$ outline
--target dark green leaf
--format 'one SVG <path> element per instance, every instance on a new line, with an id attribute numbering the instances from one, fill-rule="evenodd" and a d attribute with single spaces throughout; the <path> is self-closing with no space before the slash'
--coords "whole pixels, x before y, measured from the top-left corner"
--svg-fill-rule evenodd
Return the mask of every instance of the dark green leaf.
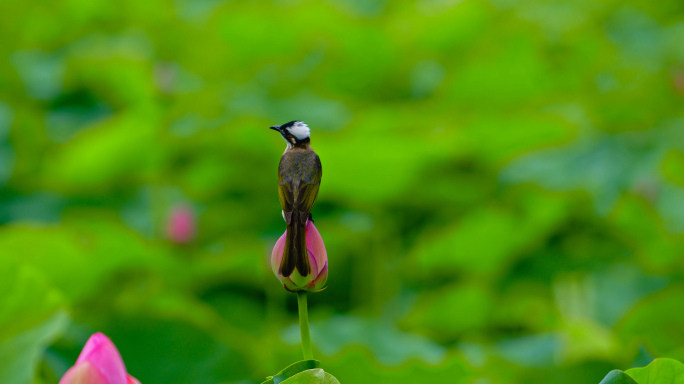
<path id="1" fill-rule="evenodd" d="M 282 370 L 275 375 L 269 378 L 262 384 L 278 384 L 297 374 L 306 370 L 309 370 L 320 367 L 320 362 L 317 360 L 303 360 L 292 364 Z"/>
<path id="2" fill-rule="evenodd" d="M 605 377 L 599 384 L 638 384 L 631 377 L 624 372 L 620 370 L 614 370 L 609 372 Z"/>
<path id="3" fill-rule="evenodd" d="M 314 369 L 310 369 L 299 373 L 282 382 L 282 384 L 340 384 L 338 380 L 333 376 L 319 368 Z"/>

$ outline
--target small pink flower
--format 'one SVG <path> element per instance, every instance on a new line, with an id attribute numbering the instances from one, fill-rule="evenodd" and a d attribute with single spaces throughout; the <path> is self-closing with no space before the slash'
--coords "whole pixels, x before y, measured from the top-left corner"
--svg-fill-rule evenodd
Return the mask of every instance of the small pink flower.
<path id="1" fill-rule="evenodd" d="M 138 380 L 127 374 L 123 361 L 118 351 L 115 346 L 106 336 L 101 333 L 96 333 L 90 337 L 78 358 L 75 365 L 68 370 L 58 384 L 141 384 Z"/>
<path id="2" fill-rule="evenodd" d="M 328 275 L 328 263 L 326 250 L 321 236 L 311 220 L 306 223 L 305 231 L 307 252 L 311 269 L 311 273 L 306 276 L 301 276 L 296 269 L 290 276 L 286 277 L 281 273 L 281 265 L 284 253 L 287 231 L 282 235 L 276 243 L 272 252 L 271 261 L 272 270 L 287 290 L 295 292 L 298 291 L 318 291 L 324 288 Z"/>
<path id="3" fill-rule="evenodd" d="M 196 225 L 195 216 L 193 210 L 186 206 L 178 206 L 173 208 L 168 221 L 166 230 L 168 238 L 175 243 L 180 244 L 185 244 L 190 242 L 194 239 L 196 232 Z"/>

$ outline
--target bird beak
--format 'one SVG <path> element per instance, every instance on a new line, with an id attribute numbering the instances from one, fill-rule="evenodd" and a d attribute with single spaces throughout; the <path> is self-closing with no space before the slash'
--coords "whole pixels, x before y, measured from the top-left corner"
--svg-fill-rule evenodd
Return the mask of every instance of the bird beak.
<path id="1" fill-rule="evenodd" d="M 277 131 L 280 131 L 280 126 L 276 125 L 277 126 L 272 126 L 269 128 Z"/>

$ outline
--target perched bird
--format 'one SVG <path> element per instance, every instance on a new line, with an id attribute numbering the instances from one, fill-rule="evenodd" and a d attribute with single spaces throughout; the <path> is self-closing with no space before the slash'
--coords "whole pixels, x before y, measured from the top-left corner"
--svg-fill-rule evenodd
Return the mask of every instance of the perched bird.
<path id="1" fill-rule="evenodd" d="M 322 169 L 320 159 L 310 146 L 310 129 L 303 121 L 291 121 L 279 126 L 273 126 L 269 128 L 279 132 L 287 143 L 287 147 L 281 158 L 278 169 L 279 191 L 279 196 L 287 229 L 287 233 L 284 252 L 280 268 L 281 275 L 288 278 L 296 272 L 299 276 L 292 276 L 296 278 L 309 276 L 312 272 L 306 242 L 305 229 L 308 221 L 311 217 L 311 210 L 318 193 L 322 174 Z"/>

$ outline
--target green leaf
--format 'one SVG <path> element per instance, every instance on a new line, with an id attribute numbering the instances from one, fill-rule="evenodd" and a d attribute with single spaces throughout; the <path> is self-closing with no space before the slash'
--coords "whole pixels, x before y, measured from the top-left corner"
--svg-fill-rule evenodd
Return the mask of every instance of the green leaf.
<path id="1" fill-rule="evenodd" d="M 282 382 L 282 384 L 340 384 L 338 380 L 333 376 L 319 368 L 311 369 L 301 372 Z"/>
<path id="2" fill-rule="evenodd" d="M 667 358 L 659 358 L 651 362 L 648 366 L 639 368 L 633 368 L 626 371 L 626 373 L 630 376 L 639 384 L 680 384 L 684 383 L 684 364 L 676 360 Z"/>
<path id="3" fill-rule="evenodd" d="M 521 202 L 512 207 L 494 205 L 471 210 L 457 221 L 436 231 L 427 231 L 419 238 L 414 257 L 418 272 L 443 274 L 460 272 L 471 274 L 495 274 L 504 269 L 519 256 L 521 251 L 539 242 L 544 236 L 555 228 L 569 214 L 565 203 L 558 199 L 534 192 L 521 197 Z M 472 255 L 479 255 L 475 260 Z"/>
<path id="4" fill-rule="evenodd" d="M 400 365 L 389 366 L 379 364 L 370 352 L 360 348 L 350 347 L 326 362 L 326 369 L 336 373 L 342 382 L 349 383 L 384 383 L 401 384 L 434 383 L 464 384 L 474 382 L 476 378 L 473 367 L 458 354 L 447 356 L 446 360 L 439 364 L 435 365 L 413 360 Z"/>
<path id="5" fill-rule="evenodd" d="M 68 322 L 68 317 L 65 311 L 58 311 L 38 326 L 18 334 L 13 337 L 0 341 L 0 382 L 7 384 L 26 384 L 33 383 L 35 371 L 45 349 L 62 331 Z"/>
<path id="6" fill-rule="evenodd" d="M 151 144 L 154 140 L 154 123 L 142 115 L 130 114 L 121 114 L 98 123 L 68 142 L 55 153 L 53 158 L 46 168 L 45 176 L 50 182 L 76 190 L 83 188 L 100 187 L 120 180 L 142 171 L 151 166 L 157 151 Z"/>
<path id="7" fill-rule="evenodd" d="M 634 368 L 630 369 L 625 372 L 618 370 L 614 370 L 610 372 L 606 376 L 599 384 L 680 384 L 684 383 L 684 365 L 677 360 L 666 358 L 654 359 L 647 367 Z"/>
<path id="8" fill-rule="evenodd" d="M 684 286 L 680 284 L 674 284 L 661 291 L 645 298 L 641 301 L 621 320 L 616 329 L 618 334 L 626 342 L 632 342 L 637 341 L 646 344 L 653 353 L 662 356 L 668 356 L 679 359 L 684 359 L 684 352 L 681 347 L 684 343 L 684 332 L 681 331 L 684 326 L 684 313 L 681 309 L 682 297 L 684 293 Z"/>
<path id="9" fill-rule="evenodd" d="M 282 370 L 275 375 L 268 378 L 263 384 L 278 384 L 285 381 L 289 378 L 298 374 L 306 370 L 309 370 L 320 367 L 320 362 L 317 360 L 303 360 L 292 364 Z"/>
<path id="10" fill-rule="evenodd" d="M 363 346 L 372 352 L 379 363 L 390 366 L 404 363 L 410 360 L 418 360 L 433 364 L 437 364 L 443 361 L 446 355 L 446 349 L 428 338 L 418 334 L 405 332 L 392 322 L 385 319 L 376 319 L 353 316 L 344 316 L 338 315 L 324 321 L 311 323 L 311 332 L 313 339 L 317 340 L 316 347 L 323 355 L 334 356 L 347 347 L 352 345 Z M 299 325 L 294 323 L 283 331 L 282 336 L 289 345 L 297 345 L 301 343 Z M 403 348 L 396 348 L 399 344 Z"/>
<path id="11" fill-rule="evenodd" d="M 452 284 L 438 291 L 424 294 L 406 320 L 407 325 L 427 330 L 429 336 L 436 340 L 445 339 L 451 337 L 456 337 L 464 333 L 480 330 L 489 323 L 494 306 L 494 298 L 487 288 L 474 284 L 463 285 L 459 284 Z M 461 316 L 464 310 L 468 312 L 468 316 Z"/>
<path id="12" fill-rule="evenodd" d="M 64 296 L 68 302 L 73 303 L 89 297 L 106 282 L 112 272 L 127 268 L 142 267 L 149 264 L 149 259 L 156 256 L 154 249 L 139 236 L 126 228 L 115 220 L 111 220 L 96 214 L 90 215 L 81 215 L 80 221 L 71 221 L 67 224 L 57 227 L 22 225 L 5 226 L 0 229 L 0 257 L 31 266 L 41 272 Z M 164 261 L 155 259 L 158 266 Z M 35 238 L 40 238 L 41 242 L 36 242 Z"/>
<path id="13" fill-rule="evenodd" d="M 38 364 L 45 349 L 61 332 L 68 322 L 67 314 L 61 307 L 61 298 L 59 294 L 48 286 L 41 275 L 35 270 L 28 266 L 20 266 L 4 260 L 0 264 L 0 292 L 3 292 L 0 310 L 0 382 L 6 384 L 29 384 L 34 382 L 34 375 Z"/>
<path id="14" fill-rule="evenodd" d="M 136 315 L 132 313 L 124 316 L 110 315 L 106 323 L 100 323 L 96 328 L 104 333 L 114 341 L 125 362 L 127 371 L 143 383 L 179 383 L 212 384 L 222 382 L 236 382 L 257 370 L 256 359 L 250 350 L 244 350 L 253 344 L 245 345 L 242 350 L 233 346 L 235 338 L 231 334 L 221 333 L 214 329 L 221 323 L 216 323 L 211 312 L 198 306 L 193 307 L 206 316 L 207 327 L 190 319 L 184 319 L 174 312 L 179 308 L 171 309 L 164 318 L 163 305 L 175 306 L 179 303 L 156 301 L 150 301 L 150 306 L 155 308 L 148 312 L 138 307 L 140 313 Z M 150 367 L 167 367 L 161 371 Z M 187 310 L 192 310 L 193 306 L 187 306 Z"/>
<path id="15" fill-rule="evenodd" d="M 620 370 L 614 370 L 609 372 L 605 377 L 599 384 L 638 384 L 631 377 L 624 372 Z"/>

